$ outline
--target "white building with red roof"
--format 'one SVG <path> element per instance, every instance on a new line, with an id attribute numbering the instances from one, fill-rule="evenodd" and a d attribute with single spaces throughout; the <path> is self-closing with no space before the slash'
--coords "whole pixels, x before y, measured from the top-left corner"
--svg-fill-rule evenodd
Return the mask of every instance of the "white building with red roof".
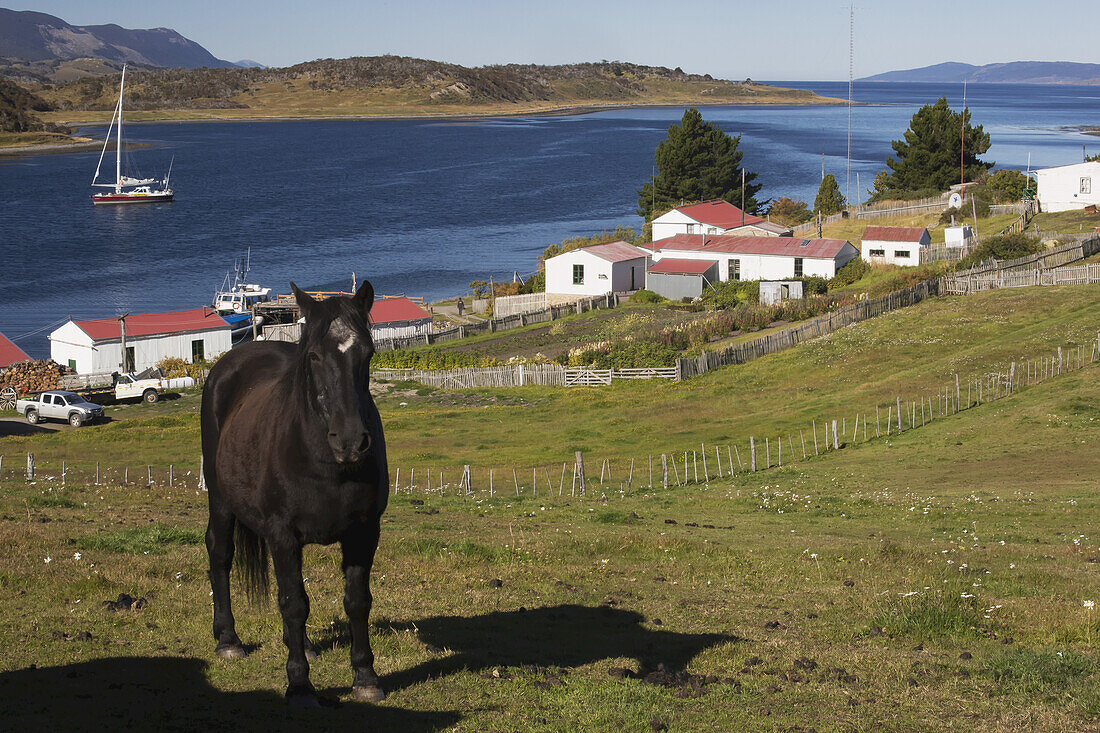
<path id="1" fill-rule="evenodd" d="M 922 227 L 888 226 L 868 226 L 864 231 L 861 243 L 861 257 L 867 262 L 877 264 L 890 264 L 908 266 L 920 265 L 921 260 L 921 248 L 930 247 L 930 235 L 927 229 Z"/>
<path id="2" fill-rule="evenodd" d="M 30 360 L 30 357 L 21 349 L 0 332 L 0 368 L 8 366 L 14 363 Z"/>
<path id="3" fill-rule="evenodd" d="M 757 216 L 746 213 L 736 206 L 724 200 L 718 199 L 697 204 L 678 207 L 654 219 L 652 224 L 654 240 L 664 239 L 679 234 L 700 234 L 715 235 L 734 234 L 756 236 L 792 236 L 792 230 Z"/>
<path id="4" fill-rule="evenodd" d="M 645 288 L 649 253 L 645 250 L 622 241 L 616 241 L 572 250 L 548 259 L 545 263 L 546 294 L 593 296 L 616 292 L 629 292 Z"/>
<path id="5" fill-rule="evenodd" d="M 130 314 L 126 317 L 126 346 L 133 370 L 139 372 L 154 366 L 167 357 L 176 357 L 192 363 L 212 360 L 231 349 L 231 327 L 217 313 L 208 308 L 201 308 L 174 312 Z M 55 362 L 68 366 L 80 374 L 124 372 L 121 338 L 121 323 L 117 317 L 70 321 L 50 333 L 51 356 Z"/>
<path id="6" fill-rule="evenodd" d="M 771 237 L 724 235 L 715 236 L 682 234 L 653 242 L 650 246 L 654 263 L 669 258 L 680 260 L 699 260 L 718 263 L 718 280 L 778 280 L 814 276 L 832 278 L 841 267 L 859 256 L 858 250 L 847 241 L 836 239 L 805 239 L 790 237 Z"/>
<path id="7" fill-rule="evenodd" d="M 372 336 L 375 341 L 429 334 L 432 329 L 432 315 L 420 305 L 403 296 L 394 298 L 382 298 L 374 302 L 369 315 Z"/>

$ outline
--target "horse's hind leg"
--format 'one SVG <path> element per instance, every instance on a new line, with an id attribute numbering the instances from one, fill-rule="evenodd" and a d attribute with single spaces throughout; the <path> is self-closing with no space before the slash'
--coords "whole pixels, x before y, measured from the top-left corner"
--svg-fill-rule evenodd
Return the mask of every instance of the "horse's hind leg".
<path id="1" fill-rule="evenodd" d="M 372 600 L 369 584 L 370 572 L 379 536 L 379 526 L 376 521 L 363 531 L 342 543 L 345 578 L 345 591 L 344 606 L 349 619 L 352 637 L 351 652 L 351 662 L 354 672 L 353 694 L 356 699 L 371 702 L 379 702 L 385 698 L 374 668 L 374 657 L 369 638 L 369 616 Z"/>
<path id="2" fill-rule="evenodd" d="M 210 577 L 213 599 L 213 633 L 217 643 L 216 652 L 218 656 L 228 659 L 244 657 L 245 652 L 235 629 L 235 623 L 231 608 L 230 587 L 230 571 L 234 555 L 233 535 L 235 524 L 235 517 L 223 507 L 217 506 L 218 502 L 212 500 L 206 538 L 206 542 L 210 563 Z"/>
<path id="3" fill-rule="evenodd" d="M 269 538 L 269 546 L 278 586 L 278 604 L 283 620 L 283 639 L 288 651 L 288 660 L 286 666 L 288 685 L 286 695 L 288 702 L 305 707 L 318 707 L 315 690 L 309 680 L 309 665 L 306 655 L 306 637 L 305 626 L 309 611 L 309 600 L 304 587 L 302 572 L 302 548 L 295 537 Z"/>

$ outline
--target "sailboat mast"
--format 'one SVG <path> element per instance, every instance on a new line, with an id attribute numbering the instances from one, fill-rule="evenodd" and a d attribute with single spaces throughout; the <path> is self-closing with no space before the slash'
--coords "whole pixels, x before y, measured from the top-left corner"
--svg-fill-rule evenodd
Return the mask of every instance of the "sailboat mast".
<path id="1" fill-rule="evenodd" d="M 120 94 L 118 106 L 118 123 L 116 141 L 116 193 L 120 193 L 122 185 L 121 170 L 121 155 L 122 137 L 123 117 L 122 104 L 123 100 L 126 66 L 124 65 L 121 78 L 120 87 Z"/>

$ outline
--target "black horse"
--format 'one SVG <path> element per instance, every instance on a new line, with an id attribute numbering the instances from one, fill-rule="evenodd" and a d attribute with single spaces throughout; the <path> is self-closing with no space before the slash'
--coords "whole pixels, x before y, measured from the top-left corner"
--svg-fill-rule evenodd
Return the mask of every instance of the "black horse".
<path id="1" fill-rule="evenodd" d="M 290 283 L 305 320 L 300 343 L 259 342 L 245 345 L 223 356 L 211 371 L 203 391 L 201 421 L 202 446 L 210 515 L 206 537 L 213 594 L 213 628 L 218 656 L 229 659 L 245 656 L 231 610 L 229 572 L 235 555 L 250 595 L 266 594 L 268 553 L 273 561 L 284 639 L 287 649 L 288 701 L 310 707 L 318 703 L 309 678 L 306 631 L 309 603 L 302 577 L 302 546 L 341 542 L 345 577 L 344 604 L 352 632 L 351 663 L 354 670 L 353 696 L 372 703 L 383 700 L 368 636 L 368 618 L 372 600 L 368 580 L 379 537 L 380 518 L 387 504 L 388 471 L 381 419 L 369 391 L 369 368 L 374 349 L 367 318 L 374 299 L 373 287 L 366 281 L 353 297 L 333 297 L 319 302 Z"/>

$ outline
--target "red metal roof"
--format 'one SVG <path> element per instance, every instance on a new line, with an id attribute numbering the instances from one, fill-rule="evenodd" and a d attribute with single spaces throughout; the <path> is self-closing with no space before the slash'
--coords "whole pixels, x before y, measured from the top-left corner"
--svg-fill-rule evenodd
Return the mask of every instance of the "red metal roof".
<path id="1" fill-rule="evenodd" d="M 208 307 L 182 311 L 128 315 L 126 319 L 127 337 L 203 331 L 214 329 L 229 328 L 228 324 L 215 312 Z M 95 341 L 99 341 L 120 338 L 120 325 L 117 318 L 111 318 L 73 321 Z"/>
<path id="2" fill-rule="evenodd" d="M 681 207 L 676 210 L 700 223 L 708 224 L 728 229 L 750 224 L 755 224 L 766 220 L 762 218 L 742 212 L 740 208 L 724 200 L 719 199 Z"/>
<path id="3" fill-rule="evenodd" d="M 13 363 L 30 360 L 30 357 L 11 341 L 5 337 L 1 332 L 0 335 L 0 367 L 6 366 Z"/>
<path id="4" fill-rule="evenodd" d="M 868 226 L 864 232 L 861 240 L 909 242 L 919 242 L 927 232 L 926 228 L 918 227 L 886 226 Z"/>
<path id="5" fill-rule="evenodd" d="M 622 241 L 613 242 L 580 248 L 584 251 L 611 262 L 622 262 L 646 257 L 648 253 L 640 250 L 633 245 Z"/>
<path id="6" fill-rule="evenodd" d="M 375 301 L 369 315 L 370 323 L 377 324 L 420 320 L 432 318 L 430 314 L 419 305 L 406 298 L 388 298 Z"/>
<path id="7" fill-rule="evenodd" d="M 748 254 L 797 257 L 819 259 L 833 259 L 841 252 L 845 245 L 850 245 L 846 240 L 832 239 L 804 239 L 789 237 L 748 236 L 730 235 L 708 235 L 704 237 L 699 235 L 679 234 L 653 243 L 651 247 L 658 251 L 688 251 L 721 254 Z"/>
<path id="8" fill-rule="evenodd" d="M 682 259 L 664 258 L 655 263 L 649 268 L 648 272 L 679 274 L 702 274 L 717 264 L 712 260 L 694 260 Z"/>

